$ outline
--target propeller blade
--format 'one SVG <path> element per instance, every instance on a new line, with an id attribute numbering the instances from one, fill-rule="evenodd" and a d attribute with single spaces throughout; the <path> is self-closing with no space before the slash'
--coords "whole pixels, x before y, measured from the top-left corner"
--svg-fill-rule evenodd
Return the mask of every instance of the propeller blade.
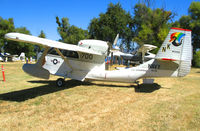
<path id="1" fill-rule="evenodd" d="M 117 43 L 119 36 L 119 35 L 118 33 L 114 41 L 113 45 L 115 46 Z"/>

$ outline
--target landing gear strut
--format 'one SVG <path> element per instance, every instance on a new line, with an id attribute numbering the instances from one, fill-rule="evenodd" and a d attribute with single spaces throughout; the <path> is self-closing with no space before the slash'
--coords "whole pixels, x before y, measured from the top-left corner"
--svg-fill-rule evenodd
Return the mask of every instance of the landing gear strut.
<path id="1" fill-rule="evenodd" d="M 64 79 L 63 78 L 59 78 L 56 80 L 56 84 L 58 87 L 62 87 L 64 84 Z"/>
<path id="2" fill-rule="evenodd" d="M 138 90 L 140 86 L 139 81 L 134 82 L 137 84 L 137 85 Z"/>

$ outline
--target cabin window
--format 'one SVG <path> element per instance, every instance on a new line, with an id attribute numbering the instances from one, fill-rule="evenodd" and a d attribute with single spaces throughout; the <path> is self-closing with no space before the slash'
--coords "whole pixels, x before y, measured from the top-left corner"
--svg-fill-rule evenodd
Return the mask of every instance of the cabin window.
<path id="1" fill-rule="evenodd" d="M 60 50 L 62 54 L 66 57 L 75 58 L 79 58 L 78 53 L 74 51 L 64 50 Z M 59 55 L 54 48 L 50 48 L 47 54 L 55 55 Z"/>
<path id="2" fill-rule="evenodd" d="M 54 48 L 50 48 L 47 54 L 55 55 L 59 55 Z"/>
<path id="3" fill-rule="evenodd" d="M 79 58 L 78 53 L 74 51 L 64 50 L 62 50 L 62 54 L 66 57 L 75 58 Z"/>

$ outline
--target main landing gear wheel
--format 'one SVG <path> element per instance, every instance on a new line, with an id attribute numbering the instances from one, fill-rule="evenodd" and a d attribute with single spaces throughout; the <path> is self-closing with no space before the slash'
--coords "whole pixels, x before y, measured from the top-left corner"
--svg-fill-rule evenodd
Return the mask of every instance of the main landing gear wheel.
<path id="1" fill-rule="evenodd" d="M 56 80 L 56 84 L 58 87 L 62 87 L 64 84 L 64 79 L 62 78 L 60 78 Z"/>

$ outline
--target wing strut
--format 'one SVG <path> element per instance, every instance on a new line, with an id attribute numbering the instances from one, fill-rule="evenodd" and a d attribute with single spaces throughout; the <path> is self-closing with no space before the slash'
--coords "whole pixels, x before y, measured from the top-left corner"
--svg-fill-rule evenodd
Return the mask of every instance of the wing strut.
<path id="1" fill-rule="evenodd" d="M 71 69 L 70 73 L 71 72 L 74 70 L 72 66 L 70 64 L 68 59 L 62 54 L 58 48 L 55 48 L 56 52 L 63 58 L 65 62 Z"/>
<path id="2" fill-rule="evenodd" d="M 45 57 L 50 48 L 51 47 L 47 47 L 47 45 L 43 53 L 42 52 L 42 56 L 41 56 L 36 64 L 40 66 L 43 66 L 44 65 L 46 61 L 45 62 Z"/>

